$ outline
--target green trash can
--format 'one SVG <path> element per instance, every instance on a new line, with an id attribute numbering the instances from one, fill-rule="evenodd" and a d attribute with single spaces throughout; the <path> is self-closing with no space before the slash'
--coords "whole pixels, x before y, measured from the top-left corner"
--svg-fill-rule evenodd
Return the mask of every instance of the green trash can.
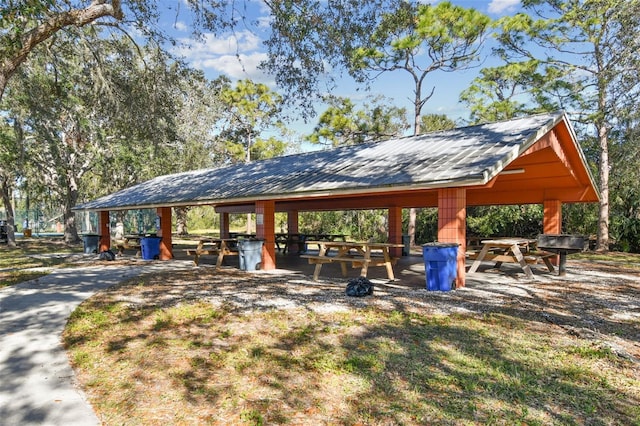
<path id="1" fill-rule="evenodd" d="M 426 281 L 426 288 L 430 291 L 451 291 L 453 282 L 457 277 L 457 262 L 458 244 L 446 243 L 428 243 L 423 245 L 423 258 L 425 263 Z"/>
<path id="2" fill-rule="evenodd" d="M 95 234 L 85 234 L 81 237 L 83 238 L 84 254 L 93 254 L 98 253 L 98 247 L 100 240 L 101 235 Z"/>
<path id="3" fill-rule="evenodd" d="M 240 269 L 244 271 L 255 271 L 260 269 L 262 258 L 262 251 L 264 240 L 256 239 L 242 239 L 238 241 L 239 265 Z"/>

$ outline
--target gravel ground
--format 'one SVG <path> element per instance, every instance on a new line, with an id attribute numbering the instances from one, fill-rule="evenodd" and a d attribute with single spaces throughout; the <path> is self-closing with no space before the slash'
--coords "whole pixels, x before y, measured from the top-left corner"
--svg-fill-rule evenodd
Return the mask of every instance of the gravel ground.
<path id="1" fill-rule="evenodd" d="M 544 268 L 535 267 L 535 280 L 529 280 L 517 269 L 488 270 L 468 275 L 466 287 L 447 292 L 432 292 L 424 289 L 424 274 L 418 284 L 415 280 L 400 280 L 393 282 L 374 278 L 374 295 L 358 298 L 345 296 L 345 289 L 349 278 L 324 278 L 315 282 L 308 273 L 288 270 L 262 271 L 247 273 L 232 267 L 224 267 L 219 270 L 207 265 L 148 278 L 150 285 L 142 292 L 138 289 L 129 293 L 125 288 L 116 288 L 122 298 L 133 304 L 173 305 L 187 300 L 206 300 L 217 306 L 226 305 L 248 313 L 261 310 L 302 308 L 317 312 L 340 311 L 361 308 L 407 311 L 440 315 L 448 315 L 454 313 L 478 315 L 497 313 L 525 318 L 565 329 L 568 333 L 600 341 L 625 358 L 636 360 L 640 359 L 640 265 L 625 267 L 604 262 L 568 261 L 568 273 L 563 277 L 543 272 Z"/>

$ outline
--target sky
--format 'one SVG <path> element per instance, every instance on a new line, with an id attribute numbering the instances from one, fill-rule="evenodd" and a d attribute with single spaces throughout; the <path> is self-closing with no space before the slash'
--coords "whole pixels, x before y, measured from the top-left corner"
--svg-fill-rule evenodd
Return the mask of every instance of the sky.
<path id="1" fill-rule="evenodd" d="M 190 39 L 190 26 L 185 13 L 176 14 L 175 11 L 168 11 L 163 24 L 172 29 L 173 35 L 185 44 L 175 48 L 174 52 L 188 61 L 193 68 L 201 69 L 211 80 L 224 73 L 234 81 L 248 78 L 254 81 L 268 84 L 272 89 L 277 90 L 272 77 L 259 70 L 258 66 L 267 56 L 263 45 L 268 29 L 267 9 L 257 1 L 251 1 L 249 13 L 262 23 L 262 28 L 255 32 L 247 30 L 225 35 L 204 34 L 204 42 L 198 43 Z M 459 95 L 479 73 L 481 66 L 473 69 L 451 73 L 435 73 L 427 77 L 424 94 L 434 88 L 434 94 L 422 110 L 422 115 L 432 113 L 444 114 L 460 122 L 469 117 L 469 112 L 464 105 L 458 102 Z M 412 109 L 410 100 L 412 96 L 413 82 L 406 70 L 383 74 L 372 83 L 369 92 L 357 85 L 348 77 L 341 80 L 332 95 L 347 97 L 357 102 L 363 100 L 368 96 L 385 95 L 395 106 L 406 107 L 410 116 Z M 520 10 L 520 0 L 451 0 L 455 4 L 467 8 L 474 8 L 488 15 L 493 19 L 513 14 Z M 308 135 L 313 129 L 315 122 L 313 118 L 308 124 L 300 120 L 293 124 L 294 131 Z M 316 113 L 320 114 L 324 110 L 324 105 L 318 105 Z M 482 66 L 489 66 L 486 61 Z"/>

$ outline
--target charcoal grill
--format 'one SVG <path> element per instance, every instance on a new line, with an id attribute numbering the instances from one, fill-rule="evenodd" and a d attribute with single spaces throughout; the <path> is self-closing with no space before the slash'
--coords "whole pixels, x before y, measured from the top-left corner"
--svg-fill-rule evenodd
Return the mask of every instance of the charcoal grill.
<path id="1" fill-rule="evenodd" d="M 566 258 L 567 254 L 581 252 L 587 250 L 589 241 L 587 237 L 583 236 L 560 234 L 541 234 L 538 236 L 537 247 L 538 249 L 559 254 L 560 258 L 558 267 L 559 275 L 566 275 Z"/>

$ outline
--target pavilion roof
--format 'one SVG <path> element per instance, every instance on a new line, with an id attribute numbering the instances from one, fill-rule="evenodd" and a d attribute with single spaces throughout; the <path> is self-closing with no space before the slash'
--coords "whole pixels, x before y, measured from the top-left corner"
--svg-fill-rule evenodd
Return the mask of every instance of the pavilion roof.
<path id="1" fill-rule="evenodd" d="M 567 116 L 561 111 L 498 122 L 464 127 L 414 136 L 279 157 L 247 163 L 160 176 L 78 206 L 75 210 L 120 210 L 144 208 L 210 204 L 215 205 L 247 204 L 259 200 L 289 201 L 331 197 L 348 197 L 406 191 L 431 190 L 447 187 L 461 187 L 476 188 L 490 185 L 502 173 L 506 173 L 522 155 L 532 152 L 534 145 L 559 126 L 560 145 L 556 144 L 549 157 L 555 166 L 567 169 L 561 173 L 569 177 L 568 186 L 574 179 L 576 188 L 584 188 L 582 199 L 571 196 L 571 201 L 598 201 L 594 182 Z M 527 177 L 523 167 L 520 179 Z"/>

